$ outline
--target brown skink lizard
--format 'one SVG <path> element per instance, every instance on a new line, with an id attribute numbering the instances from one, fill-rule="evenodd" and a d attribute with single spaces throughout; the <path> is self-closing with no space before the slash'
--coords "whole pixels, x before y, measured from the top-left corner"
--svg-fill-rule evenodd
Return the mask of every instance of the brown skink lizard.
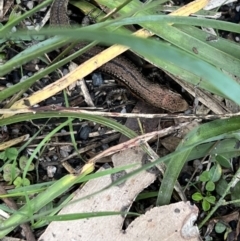
<path id="1" fill-rule="evenodd" d="M 125 85 L 136 97 L 142 100 L 155 107 L 160 108 L 167 110 L 171 112 L 177 112 L 184 111 L 188 108 L 188 104 L 180 95 L 169 90 L 157 84 L 152 83 L 145 77 L 142 74 L 135 65 L 123 57 L 122 56 L 118 56 L 102 66 L 98 69 L 103 73 L 105 73 L 113 78 L 117 81 Z M 51 12 L 50 23 L 54 26 L 69 26 L 69 19 L 67 15 L 67 10 L 68 0 L 55 0 L 52 5 Z M 80 64 L 104 50 L 102 47 L 96 46 L 91 49 L 74 60 Z M 80 49 L 84 47 L 86 43 L 79 43 L 73 48 Z"/>

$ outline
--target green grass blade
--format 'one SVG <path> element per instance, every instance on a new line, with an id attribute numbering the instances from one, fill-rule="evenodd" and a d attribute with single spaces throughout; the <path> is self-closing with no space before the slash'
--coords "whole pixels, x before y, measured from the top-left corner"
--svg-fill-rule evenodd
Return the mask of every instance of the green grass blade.
<path id="1" fill-rule="evenodd" d="M 167 46 L 163 42 L 147 39 L 143 39 L 128 35 L 115 33 L 111 33 L 107 31 L 101 30 L 93 30 L 89 27 L 83 28 L 74 30 L 68 29 L 54 30 L 56 31 L 51 30 L 51 32 L 58 35 L 62 35 L 70 37 L 74 39 L 87 39 L 91 41 L 96 40 L 110 44 L 117 43 L 130 46 L 134 50 L 144 56 L 152 56 L 156 58 L 160 57 L 165 61 L 171 64 L 175 65 L 184 70 L 194 74 L 198 76 L 199 86 L 204 88 L 205 85 L 210 86 L 212 92 L 225 96 L 233 101 L 238 104 L 240 104 L 240 99 L 238 98 L 240 91 L 240 86 L 236 81 L 232 79 L 210 64 L 198 58 L 175 47 L 171 46 Z M 51 33 L 47 30 L 41 32 L 42 34 Z"/>
<path id="2" fill-rule="evenodd" d="M 103 217 L 117 215 L 127 215 L 140 216 L 139 214 L 132 212 L 116 212 L 106 211 L 104 212 L 93 212 L 87 213 L 89 212 L 83 213 L 65 214 L 55 216 L 47 217 L 42 217 L 47 221 L 63 221 L 74 220 L 85 219 L 97 217 Z"/>
<path id="3" fill-rule="evenodd" d="M 218 154 L 216 155 L 221 155 L 227 158 L 231 158 L 236 157 L 240 155 L 240 150 L 236 149 L 235 147 L 237 144 L 238 140 L 234 139 L 226 139 L 221 141 L 220 141 L 216 147 L 214 142 L 210 142 L 208 143 L 202 144 L 192 149 L 192 150 L 187 159 L 187 161 L 193 160 L 204 157 L 204 156 L 209 155 L 213 155 Z M 215 147 L 212 149 L 213 145 Z"/>
<path id="4" fill-rule="evenodd" d="M 240 130 L 240 117 L 235 117 L 225 120 L 218 120 L 207 123 L 200 126 L 191 131 L 182 141 L 177 148 L 177 151 L 184 147 L 191 146 L 196 146 L 202 143 L 214 140 L 220 136 L 222 138 L 226 137 L 226 134 Z M 167 166 L 165 174 L 162 181 L 157 202 L 158 205 L 165 205 L 169 203 L 175 183 L 181 171 L 183 166 L 187 159 L 189 154 L 190 154 L 191 150 L 187 149 L 181 153 L 177 158 L 171 159 Z"/>
<path id="5" fill-rule="evenodd" d="M 240 59 L 230 55 L 208 44 L 207 40 L 203 41 L 198 39 L 195 35 L 195 32 L 192 28 L 192 32 L 188 34 L 183 32 L 174 26 L 170 26 L 164 25 L 158 33 L 161 37 L 178 47 L 183 49 L 188 52 L 193 54 L 205 61 L 209 63 L 225 70 L 231 73 L 240 77 L 240 68 L 237 66 L 240 66 Z"/>
<path id="6" fill-rule="evenodd" d="M 70 117 L 83 119 L 91 121 L 96 122 L 103 125 L 118 131 L 124 135 L 130 138 L 136 137 L 137 135 L 135 132 L 123 125 L 111 119 L 106 118 L 104 117 L 87 114 L 67 111 L 68 112 L 58 111 L 45 111 L 42 113 L 29 114 L 17 115 L 3 119 L 0 119 L 0 126 L 7 125 L 24 121 L 44 118 L 48 118 L 55 117 L 59 118 L 63 117 L 67 118 Z"/>
<path id="7" fill-rule="evenodd" d="M 203 31 L 197 27 L 187 26 L 178 25 L 177 28 L 183 32 L 189 35 L 191 35 L 191 33 L 194 33 L 194 38 L 198 38 L 196 39 L 203 41 L 201 42 L 206 42 L 211 46 L 238 59 L 240 59 L 240 46 L 238 43 L 216 36 L 217 37 L 216 40 L 212 41 L 208 41 L 208 37 L 210 36 L 207 32 Z"/>
<path id="8" fill-rule="evenodd" d="M 151 28 L 151 23 L 157 22 L 163 24 L 168 24 L 175 25 L 173 24 L 182 25 L 196 26 L 205 27 L 209 27 L 227 31 L 235 32 L 236 33 L 240 33 L 240 30 L 238 24 L 216 20 L 199 18 L 185 17 L 181 16 L 165 15 L 152 15 L 146 16 L 146 14 L 142 15 L 144 16 L 138 17 L 133 17 L 125 18 L 121 20 L 116 20 L 110 21 L 108 22 L 109 26 L 119 26 L 135 24 L 139 24 L 145 26 L 145 24 L 149 24 L 149 28 Z"/>
<path id="9" fill-rule="evenodd" d="M 18 212 L 13 215 L 1 224 L 0 234 L 0 238 L 2 238 L 11 231 L 15 228 L 16 224 L 23 222 L 28 218 L 30 217 L 30 215 L 29 210 L 36 211 L 43 207 L 44 206 L 50 201 L 48 200 L 52 200 L 60 195 L 65 191 L 71 187 L 76 181 L 76 180 L 81 178 L 82 177 L 86 175 L 82 174 L 81 176 L 69 175 L 67 175 L 51 186 L 44 192 L 40 194 L 35 198 L 29 201 L 28 205 L 26 205 L 19 209 Z M 46 194 L 47 192 L 47 197 L 49 198 L 46 198 Z"/>

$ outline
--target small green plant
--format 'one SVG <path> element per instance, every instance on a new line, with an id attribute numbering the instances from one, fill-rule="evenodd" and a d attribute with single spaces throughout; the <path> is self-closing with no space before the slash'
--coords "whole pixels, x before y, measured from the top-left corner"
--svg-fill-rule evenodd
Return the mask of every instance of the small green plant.
<path id="1" fill-rule="evenodd" d="M 206 211 L 210 210 L 211 206 L 211 204 L 215 204 L 216 200 L 215 196 L 211 195 L 210 191 L 209 193 L 208 191 L 205 196 L 200 193 L 201 192 L 197 192 L 193 194 L 192 197 L 193 200 L 199 202 L 201 201 L 202 203 L 202 207 L 204 211 Z"/>
<path id="2" fill-rule="evenodd" d="M 14 181 L 13 184 L 17 187 L 25 186 L 29 186 L 30 184 L 30 183 L 29 179 L 20 177 L 19 175 Z"/>
<path id="3" fill-rule="evenodd" d="M 220 233 L 218 234 L 224 233 L 224 240 L 227 240 L 229 234 L 233 231 L 229 225 L 221 221 L 218 221 L 215 226 L 214 229 L 216 233 Z"/>
<path id="4" fill-rule="evenodd" d="M 16 160 L 17 156 L 18 156 L 18 152 L 16 148 L 7 148 L 9 149 L 4 150 L 6 151 L 0 152 L 0 159 L 4 160 L 2 161 L 8 161 L 6 160 L 12 161 Z"/>
<path id="5" fill-rule="evenodd" d="M 0 159 L 5 163 L 1 169 L 0 169 L 3 174 L 3 179 L 11 184 L 13 183 L 16 187 L 18 187 L 30 185 L 30 183 L 29 179 L 20 177 L 20 175 L 24 170 L 26 167 L 28 159 L 26 156 L 22 156 L 18 159 L 18 150 L 15 148 L 9 148 L 4 151 L 0 153 Z M 32 162 L 27 170 L 30 171 L 34 170 L 35 165 Z"/>
<path id="6" fill-rule="evenodd" d="M 212 204 L 213 205 L 214 205 L 216 201 L 216 197 L 211 193 L 215 190 L 215 183 L 219 181 L 222 175 L 222 170 L 221 166 L 217 163 L 215 163 L 210 169 L 209 171 L 205 171 L 200 175 L 199 180 L 200 182 L 205 183 L 205 192 L 203 193 L 199 192 L 199 191 L 194 193 L 192 196 L 192 199 L 197 202 L 201 202 L 203 210 L 206 211 L 210 210 Z"/>

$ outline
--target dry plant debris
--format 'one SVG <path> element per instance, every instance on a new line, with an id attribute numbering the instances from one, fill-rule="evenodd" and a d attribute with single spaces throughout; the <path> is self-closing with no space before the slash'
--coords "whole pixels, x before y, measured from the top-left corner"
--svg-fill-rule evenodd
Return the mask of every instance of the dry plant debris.
<path id="1" fill-rule="evenodd" d="M 198 212 L 198 208 L 188 202 L 180 202 L 160 207 L 151 208 L 144 214 L 132 221 L 125 230 L 122 229 L 124 217 L 119 215 L 100 217 L 72 221 L 54 222 L 50 223 L 46 230 L 39 239 L 39 241 L 47 240 L 49 241 L 72 240 L 104 240 L 109 241 L 115 239 L 121 241 L 127 240 L 172 241 L 179 240 L 197 241 L 199 237 L 198 229 L 194 224 L 197 218 Z M 123 210 L 127 212 L 130 208 L 137 195 L 145 188 L 155 181 L 157 175 L 153 172 L 146 171 L 138 174 L 130 178 L 125 182 L 117 186 L 114 186 L 96 195 L 81 201 L 75 202 L 62 209 L 59 215 L 65 214 L 90 212 L 111 211 L 121 212 Z M 112 159 L 115 168 L 133 163 L 141 165 L 145 154 L 140 148 L 133 148 L 114 155 Z M 84 187 L 76 191 L 72 202 L 101 190 L 113 182 L 114 177 L 105 176 L 103 177 L 89 181 Z M 127 170 L 127 172 L 133 171 L 135 168 Z M 103 167 L 99 172 L 104 169 Z"/>

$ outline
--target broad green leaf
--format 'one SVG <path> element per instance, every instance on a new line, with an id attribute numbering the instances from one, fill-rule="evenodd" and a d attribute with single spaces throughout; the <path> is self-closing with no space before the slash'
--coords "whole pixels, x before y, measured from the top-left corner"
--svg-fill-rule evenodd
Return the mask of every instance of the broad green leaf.
<path id="1" fill-rule="evenodd" d="M 15 160 L 17 158 L 18 154 L 18 150 L 16 148 L 12 147 L 7 149 L 6 148 L 5 153 L 6 157 L 10 160 Z"/>
<path id="2" fill-rule="evenodd" d="M 216 197 L 214 196 L 206 196 L 204 199 L 208 201 L 209 203 L 214 204 L 215 204 L 216 200 Z"/>
<path id="3" fill-rule="evenodd" d="M 217 163 L 215 164 L 211 167 L 209 171 L 211 179 L 212 182 L 216 182 L 220 179 L 222 174 L 222 170 L 221 166 Z"/>
<path id="4" fill-rule="evenodd" d="M 30 180 L 26 178 L 24 178 L 22 184 L 24 186 L 29 186 L 30 184 Z"/>
<path id="5" fill-rule="evenodd" d="M 20 171 L 15 165 L 11 164 L 5 164 L 3 168 L 3 177 L 5 181 L 10 182 L 12 183 L 15 178 L 20 174 Z"/>
<path id="6" fill-rule="evenodd" d="M 206 187 L 205 187 L 207 191 L 211 192 L 212 191 L 215 189 L 215 185 L 214 182 L 210 181 L 209 180 L 206 184 Z"/>
<path id="7" fill-rule="evenodd" d="M 209 181 L 211 177 L 209 171 L 203 171 L 199 178 L 199 179 L 201 182 L 205 182 Z"/>
<path id="8" fill-rule="evenodd" d="M 221 222 L 217 222 L 214 228 L 217 234 L 218 233 L 222 233 L 226 230 L 226 226 Z"/>
<path id="9" fill-rule="evenodd" d="M 29 186 L 30 185 L 30 181 L 26 178 L 22 179 L 21 177 L 17 177 L 14 181 L 13 183 L 16 187 L 17 188 L 23 186 Z"/>
<path id="10" fill-rule="evenodd" d="M 13 183 L 15 186 L 15 187 L 19 188 L 18 187 L 22 186 L 22 178 L 21 177 L 17 177 L 14 181 Z"/>
<path id="11" fill-rule="evenodd" d="M 21 156 L 19 160 L 19 165 L 22 171 L 23 170 L 27 167 L 26 166 L 28 161 L 28 158 L 25 156 Z M 33 171 L 35 166 L 32 162 L 29 166 L 27 171 Z"/>
<path id="12" fill-rule="evenodd" d="M 7 159 L 7 157 L 5 151 L 1 151 L 3 152 L 0 152 L 0 159 L 4 161 L 8 160 Z"/>
<path id="13" fill-rule="evenodd" d="M 218 163 L 222 166 L 227 168 L 232 169 L 232 165 L 229 159 L 228 159 L 221 155 L 216 155 L 215 158 Z"/>
<path id="14" fill-rule="evenodd" d="M 202 202 L 202 207 L 204 211 L 208 211 L 211 207 L 210 203 L 204 198 Z"/>
<path id="15" fill-rule="evenodd" d="M 228 182 L 223 178 L 221 178 L 216 184 L 216 191 L 218 195 L 222 196 L 227 188 L 228 184 Z"/>
<path id="16" fill-rule="evenodd" d="M 199 192 L 197 192 L 192 195 L 192 199 L 195 201 L 201 201 L 203 198 L 202 194 Z"/>

